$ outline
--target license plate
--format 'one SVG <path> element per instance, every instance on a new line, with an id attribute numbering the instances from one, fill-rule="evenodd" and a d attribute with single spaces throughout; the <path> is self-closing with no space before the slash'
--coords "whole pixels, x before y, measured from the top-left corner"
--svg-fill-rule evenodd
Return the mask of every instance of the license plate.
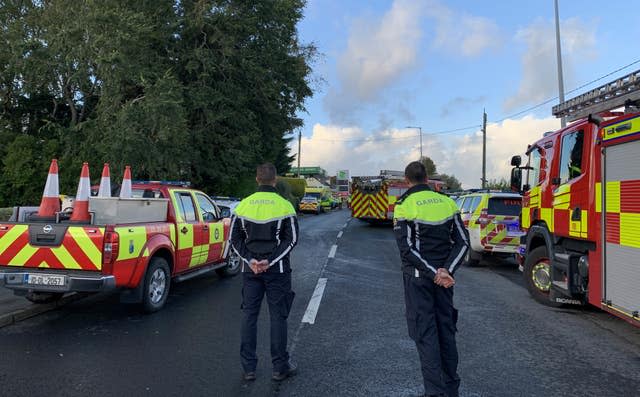
<path id="1" fill-rule="evenodd" d="M 25 277 L 26 284 L 33 285 L 56 286 L 65 286 L 66 277 L 64 276 L 43 274 L 27 274 Z"/>

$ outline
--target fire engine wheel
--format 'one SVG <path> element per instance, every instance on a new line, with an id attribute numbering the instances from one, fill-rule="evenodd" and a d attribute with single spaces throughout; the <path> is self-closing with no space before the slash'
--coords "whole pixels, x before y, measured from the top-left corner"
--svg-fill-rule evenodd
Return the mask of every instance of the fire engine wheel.
<path id="1" fill-rule="evenodd" d="M 63 297 L 64 293 L 60 293 L 42 292 L 29 291 L 25 297 L 28 300 L 34 303 L 40 304 L 51 303 L 59 300 Z"/>
<path id="2" fill-rule="evenodd" d="M 231 277 L 236 275 L 240 272 L 242 265 L 240 257 L 234 252 L 231 252 L 227 259 L 227 265 L 223 267 L 215 270 L 217 274 L 222 277 Z"/>
<path id="3" fill-rule="evenodd" d="M 160 257 L 153 257 L 147 269 L 145 280 L 142 305 L 145 312 L 150 313 L 157 311 L 163 307 L 167 299 L 171 281 L 169 266 L 166 260 Z"/>
<path id="4" fill-rule="evenodd" d="M 531 251 L 525 260 L 523 276 L 524 275 L 526 287 L 534 299 L 540 303 L 552 307 L 559 307 L 563 305 L 550 300 L 549 293 L 551 287 L 550 262 L 545 246 L 540 246 Z"/>

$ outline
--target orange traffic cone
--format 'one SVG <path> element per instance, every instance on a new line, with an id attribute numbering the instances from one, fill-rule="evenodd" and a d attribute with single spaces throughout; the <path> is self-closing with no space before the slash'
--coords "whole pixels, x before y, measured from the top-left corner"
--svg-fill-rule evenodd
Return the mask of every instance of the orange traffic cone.
<path id="1" fill-rule="evenodd" d="M 111 190 L 110 177 L 109 164 L 105 163 L 103 168 L 101 180 L 98 195 L 98 197 L 111 197 Z"/>
<path id="2" fill-rule="evenodd" d="M 56 213 L 60 211 L 59 185 L 58 178 L 58 167 L 57 160 L 53 159 L 51 163 L 40 206 L 37 215 L 38 218 L 48 218 L 55 219 Z"/>
<path id="3" fill-rule="evenodd" d="M 72 215 L 69 221 L 76 222 L 87 222 L 91 220 L 91 217 L 88 210 L 89 208 L 90 184 L 89 171 L 88 163 L 83 163 L 83 164 L 75 201 Z"/>
<path id="4" fill-rule="evenodd" d="M 120 198 L 131 198 L 132 196 L 131 170 L 130 166 L 126 166 L 120 192 Z"/>

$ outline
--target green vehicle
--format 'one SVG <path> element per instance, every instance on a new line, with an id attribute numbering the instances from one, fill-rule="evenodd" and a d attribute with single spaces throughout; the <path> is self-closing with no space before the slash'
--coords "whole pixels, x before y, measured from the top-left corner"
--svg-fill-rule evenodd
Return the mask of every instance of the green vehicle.
<path id="1" fill-rule="evenodd" d="M 334 208 L 333 202 L 330 189 L 323 187 L 307 187 L 305 190 L 305 197 L 313 197 L 319 200 L 320 204 L 325 211 L 329 211 Z"/>

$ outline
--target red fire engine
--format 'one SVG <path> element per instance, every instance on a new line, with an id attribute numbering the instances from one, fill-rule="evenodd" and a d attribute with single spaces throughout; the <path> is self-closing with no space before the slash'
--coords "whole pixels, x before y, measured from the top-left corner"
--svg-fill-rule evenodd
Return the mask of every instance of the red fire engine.
<path id="1" fill-rule="evenodd" d="M 396 201 L 410 188 L 404 179 L 404 174 L 399 171 L 394 171 L 382 170 L 378 176 L 369 176 L 353 177 L 350 204 L 353 218 L 357 218 L 369 222 L 386 222 L 392 220 Z M 434 191 L 441 191 L 444 185 L 443 181 L 429 179 L 427 183 Z"/>
<path id="2" fill-rule="evenodd" d="M 514 156 L 511 161 L 512 166 L 511 186 L 524 193 L 521 224 L 526 233 L 522 240 L 521 251 L 525 258 L 523 268 L 526 285 L 532 296 L 539 302 L 553 306 L 565 304 L 593 304 L 640 327 L 640 112 L 636 106 L 640 103 L 640 70 L 554 107 L 553 114 L 572 123 L 557 131 L 547 133 L 527 148 L 528 161 L 526 166 L 520 168 L 521 156 Z M 522 185 L 523 169 L 526 174 Z M 612 111 L 624 107 L 624 111 Z"/>

